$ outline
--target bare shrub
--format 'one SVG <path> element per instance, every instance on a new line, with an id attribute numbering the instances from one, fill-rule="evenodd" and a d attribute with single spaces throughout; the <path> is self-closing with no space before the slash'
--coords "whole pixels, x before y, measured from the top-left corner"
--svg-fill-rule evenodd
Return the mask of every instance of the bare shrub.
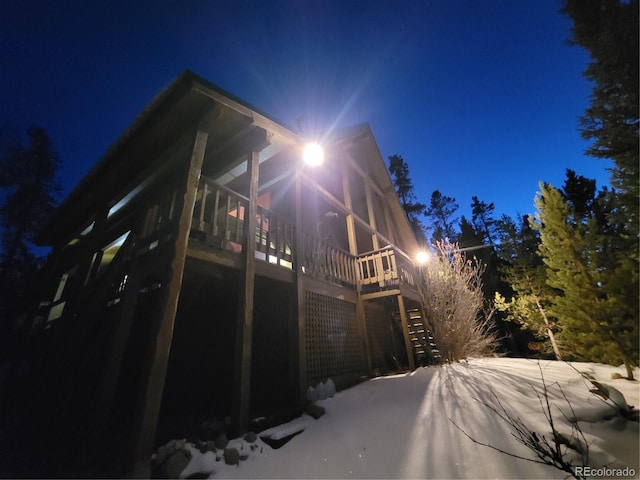
<path id="1" fill-rule="evenodd" d="M 540 406 L 551 431 L 547 434 L 538 433 L 530 427 L 518 416 L 508 411 L 497 396 L 492 392 L 495 404 L 488 403 L 477 398 L 473 398 L 488 408 L 502 421 L 512 428 L 511 435 L 520 443 L 528 448 L 534 454 L 534 458 L 526 457 L 503 450 L 488 443 L 479 441 L 471 436 L 451 419 L 449 419 L 457 429 L 475 443 L 492 449 L 509 456 L 534 463 L 549 465 L 577 479 L 586 478 L 580 473 L 589 461 L 589 445 L 573 413 L 573 418 L 564 417 L 571 424 L 571 433 L 567 434 L 559 431 L 553 416 L 547 385 L 544 379 L 541 367 L 540 368 L 543 387 L 542 394 L 532 387 L 540 402 Z M 558 384 L 559 389 L 571 412 L 573 412 L 573 407 Z M 578 462 L 574 463 L 575 456 L 579 458 Z"/>
<path id="2" fill-rule="evenodd" d="M 493 330 L 491 319 L 494 311 L 485 305 L 481 277 L 485 267 L 475 258 L 467 259 L 456 243 L 445 241 L 438 241 L 435 246 L 436 252 L 423 267 L 424 297 L 423 302 L 426 315 L 432 326 L 441 355 L 449 361 L 459 361 L 471 356 L 484 356 L 495 352 L 498 342 L 497 336 Z"/>
<path id="3" fill-rule="evenodd" d="M 555 406 L 562 416 L 554 419 L 549 388 L 545 380 L 542 367 L 538 362 L 542 387 L 541 392 L 531 385 L 531 389 L 537 397 L 543 414 L 549 429 L 547 433 L 537 432 L 516 414 L 509 411 L 492 391 L 493 402 L 489 402 L 473 397 L 477 401 L 489 409 L 500 420 L 511 428 L 511 435 L 516 441 L 525 446 L 534 454 L 532 459 L 499 448 L 489 443 L 481 441 L 473 437 L 451 419 L 448 420 L 468 438 L 476 444 L 490 448 L 508 456 L 535 463 L 549 465 L 577 479 L 584 479 L 588 477 L 587 469 L 591 469 L 589 443 L 579 424 L 581 420 L 558 382 L 554 382 L 568 408 L 563 411 Z M 589 391 L 611 407 L 615 415 L 619 415 L 628 420 L 637 422 L 638 411 L 627 404 L 623 394 L 613 387 L 598 382 L 588 374 L 579 371 L 573 365 L 566 363 L 593 386 Z M 609 468 L 615 475 L 624 476 L 624 472 L 627 468 L 610 468 L 607 464 L 593 469 L 597 470 Z M 612 418 L 606 414 L 601 420 Z M 557 422 L 563 418 L 565 422 Z M 568 432 L 566 424 L 571 428 Z"/>

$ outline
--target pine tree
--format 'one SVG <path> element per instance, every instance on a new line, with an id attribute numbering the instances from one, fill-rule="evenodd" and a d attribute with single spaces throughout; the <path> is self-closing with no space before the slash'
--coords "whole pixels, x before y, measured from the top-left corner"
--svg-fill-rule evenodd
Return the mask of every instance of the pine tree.
<path id="1" fill-rule="evenodd" d="M 503 262 L 500 269 L 504 274 L 513 291 L 512 296 L 508 297 L 496 291 L 495 301 L 497 309 L 505 313 L 509 319 L 532 331 L 537 335 L 547 337 L 557 360 L 562 360 L 562 355 L 555 337 L 558 329 L 555 319 L 548 310 L 556 293 L 546 282 L 546 270 L 543 262 L 538 252 L 539 236 L 536 231 L 531 228 L 528 217 L 518 216 L 517 223 L 511 218 L 505 215 L 497 222 L 499 239 L 498 254 Z"/>
<path id="2" fill-rule="evenodd" d="M 619 261 L 608 267 L 603 260 L 618 252 L 611 251 L 607 236 L 602 234 L 602 230 L 594 217 L 581 218 L 570 207 L 560 191 L 550 185 L 542 184 L 540 194 L 535 201 L 538 212 L 531 226 L 540 233 L 539 251 L 546 266 L 547 284 L 559 292 L 554 298 L 550 311 L 558 320 L 562 327 L 560 334 L 561 343 L 579 359 L 616 364 L 625 363 L 628 378 L 633 378 L 632 366 L 638 364 L 638 334 L 637 291 L 635 295 L 636 304 L 629 306 L 630 293 L 624 285 L 627 279 L 619 276 L 626 265 Z"/>
<path id="3" fill-rule="evenodd" d="M 419 217 L 424 214 L 425 205 L 417 201 L 414 191 L 414 187 L 410 177 L 408 164 L 403 159 L 400 155 L 393 155 L 389 157 L 389 171 L 392 177 L 394 185 L 402 206 L 414 230 L 419 238 L 423 236 L 422 229 L 422 224 Z"/>
<path id="4" fill-rule="evenodd" d="M 53 149 L 49 137 L 42 128 L 32 127 L 27 132 L 28 146 L 18 144 L 11 147 L 5 152 L 0 160 L 0 187 L 7 190 L 6 199 L 0 210 L 0 224 L 2 228 L 2 236 L 0 256 L 0 316 L 4 321 L 2 326 L 5 331 L 11 327 L 10 323 L 25 310 L 30 300 L 29 294 L 35 274 L 43 260 L 34 253 L 33 242 L 36 234 L 53 211 L 60 188 L 56 180 L 56 174 L 59 167 L 59 156 Z"/>
<path id="5" fill-rule="evenodd" d="M 472 209 L 472 222 L 476 230 L 482 233 L 487 242 L 492 245 L 494 244 L 494 239 L 496 227 L 496 221 L 493 217 L 495 206 L 493 202 L 489 203 L 479 200 L 478 196 L 473 196 L 471 205 Z"/>
<path id="6" fill-rule="evenodd" d="M 458 243 L 462 251 L 464 251 L 469 258 L 476 258 L 484 267 L 482 279 L 484 293 L 487 301 L 491 302 L 494 296 L 495 292 L 502 289 L 502 279 L 498 269 L 499 260 L 496 255 L 492 244 L 486 242 L 486 236 L 480 226 L 480 230 L 470 222 L 463 216 L 459 224 L 460 232 L 458 239 Z"/>
<path id="7" fill-rule="evenodd" d="M 493 305 L 496 294 L 512 293 L 509 285 L 505 283 L 503 275 L 500 270 L 501 260 L 497 255 L 494 246 L 487 239 L 482 226 L 476 227 L 463 216 L 459 224 L 460 230 L 458 241 L 461 251 L 465 253 L 467 258 L 471 258 L 483 267 L 482 272 L 482 289 L 485 305 Z M 498 311 L 493 314 L 491 320 L 494 328 L 501 340 L 503 351 L 514 350 L 515 341 L 512 337 L 514 325 L 509 324 L 503 312 Z M 487 216 L 487 221 L 492 223 L 496 221 Z"/>
<path id="8" fill-rule="evenodd" d="M 425 215 L 431 219 L 431 230 L 434 232 L 432 236 L 432 242 L 435 243 L 439 240 L 447 239 L 451 242 L 456 242 L 457 235 L 454 227 L 458 219 L 454 215 L 459 207 L 454 198 L 444 195 L 438 190 L 432 192 L 429 206 L 426 208 Z"/>
<path id="9" fill-rule="evenodd" d="M 600 258 L 602 275 L 608 275 L 599 288 L 607 291 L 606 300 L 612 308 L 610 321 L 622 328 L 616 335 L 629 338 L 629 327 L 634 321 L 637 340 L 640 247 L 638 241 L 640 226 L 640 162 L 639 61 L 639 0 L 564 0 L 562 10 L 573 22 L 571 43 L 584 47 L 589 53 L 592 60 L 583 74 L 593 82 L 591 102 L 580 121 L 581 132 L 584 138 L 592 141 L 586 153 L 594 157 L 612 159 L 614 163 L 611 173 L 612 192 L 599 192 L 597 204 L 604 207 L 598 214 L 605 217 L 606 223 L 600 217 L 596 220 L 605 238 L 592 254 Z M 638 357 L 632 343 L 620 346 L 625 350 L 632 349 L 631 357 Z"/>
<path id="10" fill-rule="evenodd" d="M 624 247 L 627 256 L 637 261 L 629 266 L 628 275 L 637 273 L 640 254 L 637 236 L 640 229 L 640 141 L 639 130 L 640 124 L 639 101 L 639 0 L 564 0 L 562 11 L 573 20 L 571 44 L 583 46 L 589 53 L 592 60 L 583 74 L 593 83 L 590 105 L 580 121 L 581 132 L 584 138 L 593 141 L 585 153 L 597 158 L 613 159 L 614 166 L 611 170 L 611 184 L 614 189 L 612 193 L 616 207 L 610 211 L 610 222 L 619 224 L 620 238 L 626 240 Z"/>

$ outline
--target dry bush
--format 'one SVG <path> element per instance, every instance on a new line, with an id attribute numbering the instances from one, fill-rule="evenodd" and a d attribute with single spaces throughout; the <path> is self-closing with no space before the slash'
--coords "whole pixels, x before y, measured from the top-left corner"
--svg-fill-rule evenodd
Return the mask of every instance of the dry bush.
<path id="1" fill-rule="evenodd" d="M 549 465 L 560 470 L 577 479 L 586 479 L 582 473 L 589 462 L 589 445 L 576 417 L 573 407 L 559 384 L 557 386 L 572 413 L 572 418 L 565 416 L 571 426 L 570 434 L 560 432 L 556 426 L 557 422 L 553 417 L 548 388 L 543 375 L 542 368 L 538 362 L 543 388 L 541 393 L 531 387 L 538 398 L 542 412 L 551 431 L 545 434 L 538 433 L 529 426 L 517 415 L 508 411 L 493 391 L 494 404 L 474 398 L 493 412 L 497 418 L 512 428 L 511 436 L 534 453 L 534 458 L 525 457 L 499 448 L 491 444 L 477 440 L 470 435 L 451 419 L 452 424 L 472 441 L 477 444 L 488 447 L 509 456 L 534 463 Z M 578 462 L 574 463 L 577 457 Z"/>
<path id="2" fill-rule="evenodd" d="M 499 341 L 492 327 L 491 319 L 493 311 L 485 307 L 481 277 L 485 267 L 475 259 L 467 259 L 456 243 L 445 241 L 438 241 L 435 246 L 436 251 L 428 262 L 422 267 L 425 297 L 423 301 L 426 315 L 434 330 L 434 334 L 442 357 L 449 361 L 459 361 L 472 356 L 484 356 L 494 353 Z"/>

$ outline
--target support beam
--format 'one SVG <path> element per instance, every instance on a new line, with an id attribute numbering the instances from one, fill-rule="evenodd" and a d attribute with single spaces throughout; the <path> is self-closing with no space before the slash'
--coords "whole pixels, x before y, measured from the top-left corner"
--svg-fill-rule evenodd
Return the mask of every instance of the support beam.
<path id="1" fill-rule="evenodd" d="M 386 297 L 392 296 L 396 296 L 401 294 L 401 290 L 397 288 L 396 289 L 386 290 L 381 290 L 381 291 L 363 294 L 359 297 L 363 300 L 369 300 Z"/>
<path id="2" fill-rule="evenodd" d="M 387 226 L 387 233 L 389 234 L 389 238 L 390 244 L 396 245 L 394 230 L 395 232 L 395 227 L 396 228 L 389 210 L 387 203 L 383 199 L 382 204 L 384 212 L 385 221 Z"/>
<path id="3" fill-rule="evenodd" d="M 255 234 L 257 226 L 257 204 L 259 177 L 259 153 L 254 151 L 249 156 L 247 168 L 247 173 L 249 180 L 249 204 L 245 216 L 245 225 L 243 245 L 244 268 L 241 275 L 239 294 L 239 304 L 236 334 L 236 342 L 232 399 L 233 399 L 231 427 L 233 436 L 242 434 L 247 431 L 249 419 L 251 376 L 251 362 L 253 319 L 253 301 L 255 285 Z"/>
<path id="4" fill-rule="evenodd" d="M 367 330 L 366 317 L 364 302 L 361 298 L 359 298 L 356 307 L 356 315 L 359 332 L 362 340 L 362 344 L 364 352 L 364 358 L 366 365 L 367 371 L 370 375 L 373 369 L 372 366 L 368 334 Z"/>
<path id="5" fill-rule="evenodd" d="M 389 231 L 389 240 L 384 236 L 372 228 L 367 221 L 361 218 L 346 206 L 346 199 L 345 203 L 341 202 L 309 176 L 301 172 L 301 176 L 304 183 L 312 188 L 316 189 L 330 204 L 346 216 L 351 216 L 353 222 L 359 225 L 371 235 L 377 235 L 379 239 L 390 245 L 395 245 L 396 251 L 400 252 L 409 258 L 409 255 L 402 251 L 396 244 L 393 233 L 393 229 L 398 227 L 391 220 L 390 213 L 388 212 L 387 203 L 383 201 L 385 216 Z"/>
<path id="6" fill-rule="evenodd" d="M 405 307 L 404 302 L 402 295 L 398 295 L 397 299 L 401 321 L 406 350 L 408 359 L 409 369 L 414 371 L 415 365 L 413 349 L 409 334 L 408 321 Z"/>
<path id="7" fill-rule="evenodd" d="M 295 258 L 294 262 L 296 274 L 297 292 L 297 327 L 298 349 L 299 353 L 298 360 L 298 367 L 299 371 L 298 380 L 299 398 L 304 399 L 307 380 L 306 371 L 307 360 L 306 341 L 306 322 L 304 281 L 302 269 L 302 258 L 303 254 L 302 249 L 303 244 L 302 227 L 302 188 L 300 172 L 296 172 L 295 181 L 295 219 L 296 237 L 294 250 L 295 254 Z"/>
<path id="8" fill-rule="evenodd" d="M 142 474 L 146 473 L 154 444 L 158 419 L 162 400 L 167 367 L 183 274 L 189 236 L 199 180 L 208 137 L 206 132 L 197 130 L 185 182 L 182 210 L 179 215 L 173 248 L 173 259 L 169 267 L 168 283 L 165 288 L 160 309 L 160 319 L 154 346 L 151 351 L 149 376 L 143 380 L 143 394 L 139 404 L 140 413 L 136 415 L 136 424 L 133 428 L 136 441 L 134 453 L 136 466 L 134 473 Z"/>
<path id="9" fill-rule="evenodd" d="M 371 190 L 369 178 L 365 178 L 364 181 L 365 191 L 365 195 L 369 220 L 369 226 L 377 233 L 372 233 L 371 235 L 373 250 L 377 250 L 380 248 L 379 245 L 378 238 L 376 221 Z"/>
<path id="10" fill-rule="evenodd" d="M 354 215 L 352 207 L 351 190 L 349 180 L 349 169 L 343 162 L 342 167 L 342 180 L 343 186 L 344 204 L 347 210 L 346 218 L 347 234 L 348 235 L 349 251 L 352 255 L 357 255 L 358 253 L 357 243 L 355 229 Z"/>
<path id="11" fill-rule="evenodd" d="M 97 403 L 95 425 L 93 429 L 95 432 L 104 433 L 108 423 L 110 410 L 116 392 L 117 384 L 133 320 L 139 287 L 139 273 L 135 259 L 129 268 L 126 288 L 121 301 L 120 313 L 117 317 L 110 319 L 115 325 L 113 348 L 108 354 L 104 376 L 100 386 L 100 393 Z"/>

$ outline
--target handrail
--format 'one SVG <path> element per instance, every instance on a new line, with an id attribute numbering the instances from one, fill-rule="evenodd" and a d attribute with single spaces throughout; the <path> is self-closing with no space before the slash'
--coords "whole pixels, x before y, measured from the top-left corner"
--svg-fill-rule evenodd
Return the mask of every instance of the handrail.
<path id="1" fill-rule="evenodd" d="M 413 273 L 414 267 L 410 259 L 391 244 L 380 249 L 358 255 L 356 259 L 359 279 L 360 284 L 364 286 L 371 285 L 375 285 L 381 288 L 403 284 L 410 285 L 415 287 L 415 281 Z"/>
<path id="2" fill-rule="evenodd" d="M 356 260 L 354 256 L 347 252 L 336 247 L 317 237 L 302 233 L 302 240 L 303 243 L 300 254 L 300 259 L 303 273 L 318 278 L 355 287 L 357 285 Z"/>
<path id="3" fill-rule="evenodd" d="M 237 253 L 241 252 L 246 225 L 245 216 L 248 211 L 249 202 L 248 198 L 225 187 L 206 177 L 202 176 L 198 186 L 192 226 L 192 230 L 204 235 L 205 243 L 219 248 L 223 248 Z M 277 264 L 292 269 L 293 259 L 294 226 L 267 208 L 258 205 L 257 212 L 257 224 L 255 236 L 257 258 L 273 264 Z"/>
<path id="4" fill-rule="evenodd" d="M 385 288 L 402 284 L 415 286 L 413 262 L 406 254 L 393 245 L 388 245 L 379 249 L 355 256 L 311 234 L 302 233 L 299 248 L 295 253 L 295 225 L 267 208 L 257 206 L 257 225 L 255 233 L 256 258 L 291 269 L 295 260 L 299 261 L 303 274 L 331 282 L 354 287 L 359 285 L 371 288 Z M 246 225 L 245 216 L 248 211 L 249 199 L 203 176 L 199 181 L 193 217 L 192 231 L 209 246 L 226 249 L 236 253 L 241 253 Z"/>

